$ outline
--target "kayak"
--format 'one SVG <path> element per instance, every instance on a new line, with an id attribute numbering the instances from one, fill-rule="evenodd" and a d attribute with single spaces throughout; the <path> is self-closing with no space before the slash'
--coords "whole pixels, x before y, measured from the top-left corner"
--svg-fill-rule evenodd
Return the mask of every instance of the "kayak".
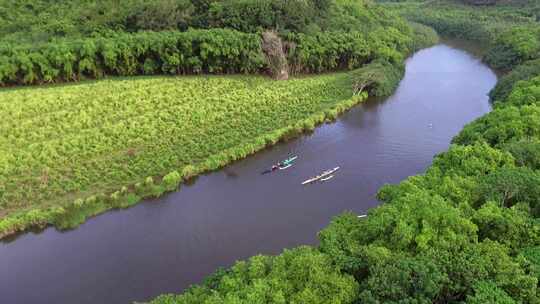
<path id="1" fill-rule="evenodd" d="M 335 167 L 335 168 L 328 170 L 325 171 L 321 174 L 317 176 L 311 178 L 303 182 L 302 185 L 304 185 L 312 183 L 320 180 L 325 178 L 329 179 L 331 178 L 327 178 L 332 175 L 332 174 L 340 169 L 340 167 Z"/>
<path id="2" fill-rule="evenodd" d="M 294 156 L 287 159 L 272 166 L 272 168 L 266 170 L 261 173 L 262 174 L 268 174 L 278 170 L 283 170 L 287 169 L 293 165 L 295 160 L 299 157 L 298 156 Z"/>
<path id="3" fill-rule="evenodd" d="M 291 157 L 281 162 L 281 164 L 286 165 L 287 165 L 295 161 L 298 157 L 299 156 L 294 156 L 292 157 Z"/>
<path id="4" fill-rule="evenodd" d="M 340 167 L 335 167 L 335 168 L 328 170 L 324 171 L 323 173 L 316 177 L 315 176 L 315 181 L 323 179 L 330 179 L 327 177 L 332 176 L 333 178 L 333 175 L 332 174 L 340 169 Z"/>
<path id="5" fill-rule="evenodd" d="M 290 167 L 294 164 L 294 161 L 299 157 L 297 156 L 293 156 L 279 163 L 279 168 L 280 170 L 284 170 Z"/>

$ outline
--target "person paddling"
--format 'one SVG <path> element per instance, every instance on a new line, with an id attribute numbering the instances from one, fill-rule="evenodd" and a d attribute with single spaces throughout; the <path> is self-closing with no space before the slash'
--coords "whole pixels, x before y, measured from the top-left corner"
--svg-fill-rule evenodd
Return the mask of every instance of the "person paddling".
<path id="1" fill-rule="evenodd" d="M 272 165 L 272 167 L 271 168 L 264 171 L 260 174 L 267 174 L 275 171 L 279 169 L 285 169 L 289 167 L 293 164 L 297 157 L 295 156 L 282 161 L 281 161 L 276 164 Z"/>

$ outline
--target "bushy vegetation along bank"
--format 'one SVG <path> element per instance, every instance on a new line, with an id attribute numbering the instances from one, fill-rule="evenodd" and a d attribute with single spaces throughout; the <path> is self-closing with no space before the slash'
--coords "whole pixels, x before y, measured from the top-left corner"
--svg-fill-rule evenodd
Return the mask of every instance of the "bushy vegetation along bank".
<path id="1" fill-rule="evenodd" d="M 0 47 L 0 85 L 33 84 L 79 80 L 86 78 L 100 78 L 106 75 L 129 76 L 135 75 L 225 73 L 264 73 L 269 68 L 261 47 L 261 38 L 259 34 L 253 34 L 224 29 L 192 30 L 184 32 L 143 32 L 135 34 L 116 34 L 106 37 L 56 41 L 39 46 Z M 366 34 L 361 32 L 322 32 L 310 35 L 299 33 L 290 33 L 284 38 L 287 45 L 287 57 L 292 73 L 315 73 L 357 68 L 375 59 L 384 59 L 392 63 L 398 64 L 402 62 L 405 56 L 413 51 L 415 46 L 412 32 L 404 33 L 397 31 L 392 35 L 386 35 L 382 32 Z"/>
<path id="2" fill-rule="evenodd" d="M 146 196 L 159 196 L 165 191 L 176 189 L 181 181 L 200 173 L 219 168 L 234 160 L 242 158 L 282 139 L 309 130 L 328 119 L 335 119 L 337 115 L 365 98 L 366 93 L 353 97 L 351 89 L 352 83 L 347 72 L 276 82 L 264 77 L 250 76 L 167 78 L 159 77 L 136 79 L 111 79 L 93 83 L 43 88 L 10 89 L 0 92 L 0 131 L 3 135 L 0 141 L 0 206 L 2 213 L 0 224 L 0 236 L 35 225 L 54 224 L 61 228 L 71 227 L 80 223 L 87 217 L 114 207 L 126 207 Z"/>
<path id="3" fill-rule="evenodd" d="M 191 288 L 181 295 L 163 295 L 154 300 L 154 304 L 189 303 L 287 303 L 293 299 L 297 303 L 506 303 L 540 303 L 538 288 L 540 276 L 540 143 L 540 77 L 534 60 L 531 65 L 507 66 L 516 68 L 502 79 L 497 90 L 493 91 L 495 110 L 468 125 L 455 138 L 449 151 L 438 155 L 425 174 L 411 177 L 399 184 L 384 186 L 377 195 L 384 204 L 371 210 L 366 218 L 358 218 L 355 214 L 347 213 L 337 217 L 319 234 L 320 246 L 313 248 L 299 248 L 275 257 L 256 257 L 210 276 L 205 283 Z M 463 14 L 436 7 L 429 13 L 444 17 L 441 22 L 451 24 L 456 33 L 470 29 L 469 24 L 480 20 L 484 10 L 465 9 L 470 18 L 450 18 Z M 535 32 L 533 23 L 526 33 Z M 532 55 L 528 59 L 535 60 L 540 56 Z M 528 46 L 531 41 L 524 39 L 524 44 Z M 502 56 L 500 62 L 509 62 Z M 507 55 L 515 56 L 514 50 Z"/>

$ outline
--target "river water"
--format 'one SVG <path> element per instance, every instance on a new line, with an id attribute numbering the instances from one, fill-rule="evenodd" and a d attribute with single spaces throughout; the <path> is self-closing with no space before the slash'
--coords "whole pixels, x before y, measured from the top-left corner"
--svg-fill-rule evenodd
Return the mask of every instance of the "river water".
<path id="1" fill-rule="evenodd" d="M 375 196 L 378 188 L 386 183 L 395 183 L 409 176 L 423 172 L 431 163 L 433 156 L 447 149 L 451 139 L 467 123 L 490 110 L 487 94 L 496 82 L 496 75 L 477 58 L 451 45 L 441 44 L 417 53 L 407 61 L 406 74 L 395 94 L 385 100 L 371 100 L 341 116 L 336 122 L 319 127 L 313 133 L 274 147 L 235 163 L 220 171 L 198 178 L 195 183 L 160 199 L 147 201 L 127 210 L 108 212 L 90 220 L 77 229 L 63 233 L 50 228 L 40 233 L 27 233 L 10 242 L 0 243 L 0 303 L 20 304 L 47 303 L 125 303 L 148 300 L 162 293 L 180 292 L 190 285 L 197 283 L 217 268 L 229 266 L 236 261 L 259 253 L 276 254 L 287 248 L 303 244 L 317 244 L 316 234 L 329 223 L 332 217 L 348 209 L 361 214 L 378 204 Z M 336 166 L 341 166 L 341 170 L 328 182 L 301 187 L 302 180 Z M 263 176 L 259 173 L 272 164 L 294 154 L 300 156 L 294 167 Z"/>

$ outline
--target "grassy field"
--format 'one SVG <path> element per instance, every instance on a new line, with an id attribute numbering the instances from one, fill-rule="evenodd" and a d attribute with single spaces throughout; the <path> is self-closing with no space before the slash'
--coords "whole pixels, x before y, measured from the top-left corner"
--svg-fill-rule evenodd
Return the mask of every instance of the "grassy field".
<path id="1" fill-rule="evenodd" d="M 0 192 L 0 235 L 5 235 L 32 225 L 56 224 L 61 227 L 81 223 L 86 217 L 114 207 L 122 207 L 133 203 L 148 195 L 159 195 L 165 191 L 176 189 L 181 180 L 202 172 L 215 169 L 270 145 L 282 138 L 309 129 L 360 101 L 361 97 L 352 98 L 350 77 L 345 73 L 335 73 L 277 82 L 261 76 L 235 76 L 149 77 L 125 79 L 111 79 L 74 85 L 8 89 L 0 91 Z M 79 213 L 75 219 L 62 219 L 69 213 Z"/>

